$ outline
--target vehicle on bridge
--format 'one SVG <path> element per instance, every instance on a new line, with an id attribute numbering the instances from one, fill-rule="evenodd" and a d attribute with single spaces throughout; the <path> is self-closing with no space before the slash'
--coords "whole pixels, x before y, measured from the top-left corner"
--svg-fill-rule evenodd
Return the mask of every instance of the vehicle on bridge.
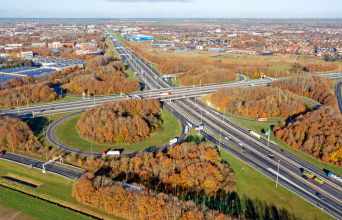
<path id="1" fill-rule="evenodd" d="M 102 151 L 102 156 L 120 156 L 120 151 L 111 151 L 105 152 L 107 151 Z"/>
<path id="2" fill-rule="evenodd" d="M 171 92 L 163 92 L 165 93 L 160 93 L 160 96 L 164 96 L 171 95 Z"/>
<path id="3" fill-rule="evenodd" d="M 135 98 L 138 99 L 142 99 L 142 97 L 138 95 L 135 95 Z"/>
<path id="4" fill-rule="evenodd" d="M 258 121 L 267 121 L 267 118 L 258 118 Z"/>

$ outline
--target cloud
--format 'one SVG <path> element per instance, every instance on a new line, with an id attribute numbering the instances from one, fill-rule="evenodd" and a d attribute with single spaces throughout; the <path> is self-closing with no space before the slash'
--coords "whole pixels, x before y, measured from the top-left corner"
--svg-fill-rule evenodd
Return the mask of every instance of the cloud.
<path id="1" fill-rule="evenodd" d="M 178 2 L 180 3 L 193 2 L 193 0 L 105 0 L 108 2 L 116 2 L 133 3 L 165 3 Z"/>

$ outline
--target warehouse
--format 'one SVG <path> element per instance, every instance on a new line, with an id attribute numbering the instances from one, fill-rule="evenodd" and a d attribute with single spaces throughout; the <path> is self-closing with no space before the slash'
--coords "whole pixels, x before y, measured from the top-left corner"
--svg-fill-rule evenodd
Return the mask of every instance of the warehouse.
<path id="1" fill-rule="evenodd" d="M 273 52 L 271 51 L 262 51 L 261 54 L 262 55 L 266 56 L 269 55 L 273 55 Z"/>
<path id="2" fill-rule="evenodd" d="M 136 42 L 140 41 L 138 42 L 145 41 L 155 41 L 155 37 L 141 34 L 137 34 L 139 35 L 126 35 L 125 38 L 129 41 L 138 41 Z"/>
<path id="3" fill-rule="evenodd" d="M 208 50 L 210 52 L 223 52 L 227 49 L 225 48 L 206 48 L 206 50 Z"/>

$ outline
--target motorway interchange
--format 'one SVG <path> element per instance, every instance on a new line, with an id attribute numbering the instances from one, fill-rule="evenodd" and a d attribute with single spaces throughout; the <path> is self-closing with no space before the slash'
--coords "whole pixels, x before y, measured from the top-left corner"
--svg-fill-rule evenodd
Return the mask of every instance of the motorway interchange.
<path id="1" fill-rule="evenodd" d="M 234 86 L 248 86 L 252 83 L 257 86 L 267 86 L 272 80 L 266 79 L 244 82 L 245 78 L 241 75 L 239 80 L 234 82 L 196 86 L 177 87 L 170 81 L 165 79 L 144 60 L 138 55 L 128 49 L 111 34 L 106 31 L 106 33 L 120 57 L 129 65 L 140 82 L 144 84 L 145 91 L 128 94 L 94 97 L 82 100 L 62 102 L 29 106 L 25 108 L 16 108 L 1 110 L 2 114 L 15 117 L 29 117 L 76 111 L 83 111 L 106 102 L 113 102 L 132 98 L 136 95 L 146 98 L 155 98 L 162 102 L 164 107 L 181 122 L 182 126 L 188 125 L 193 126 L 204 125 L 201 135 L 217 144 L 220 150 L 224 150 L 275 181 L 339 220 L 342 218 L 342 184 L 334 181 L 328 177 L 324 171 L 312 165 L 289 153 L 283 151 L 277 145 L 262 138 L 260 139 L 250 135 L 248 130 L 229 120 L 224 113 L 218 111 L 197 100 L 197 97 L 212 93 L 221 87 Z M 100 156 L 100 153 L 95 153 L 73 149 L 60 143 L 54 136 L 54 130 L 59 123 L 68 118 L 80 113 L 78 112 L 60 119 L 51 124 L 46 132 L 48 140 L 57 147 L 81 154 Z M 302 178 L 301 168 L 307 170 L 324 179 L 324 185 Z M 324 74 L 331 79 L 337 79 L 341 78 L 339 73 Z M 149 151 L 156 151 L 169 147 L 166 145 Z M 167 96 L 159 96 L 163 92 L 172 92 Z M 179 139 L 180 143 L 187 135 L 183 133 Z M 9 160 L 22 160 L 11 155 Z M 340 81 L 336 88 L 336 92 L 340 91 Z M 69 175 L 77 177 L 81 172 Z M 341 111 L 340 96 L 337 96 Z M 122 155 L 129 156 L 137 152 Z M 324 199 L 317 196 L 318 192 Z"/>

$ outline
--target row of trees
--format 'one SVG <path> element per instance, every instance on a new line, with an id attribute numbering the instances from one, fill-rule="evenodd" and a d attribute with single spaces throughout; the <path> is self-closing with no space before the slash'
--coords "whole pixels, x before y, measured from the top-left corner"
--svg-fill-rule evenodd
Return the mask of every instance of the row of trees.
<path id="1" fill-rule="evenodd" d="M 15 59 L 11 61 L 3 59 L 4 58 L 0 58 L 0 70 L 5 69 L 13 68 L 18 67 L 27 66 L 31 67 L 33 66 L 33 62 L 31 60 L 27 60 Z"/>
<path id="2" fill-rule="evenodd" d="M 133 46 L 129 43 L 126 41 L 125 40 L 124 45 L 140 55 L 143 58 L 154 64 L 160 64 L 163 60 L 163 59 L 153 55 L 151 55 L 143 51 L 139 48 L 135 46 Z"/>
<path id="3" fill-rule="evenodd" d="M 86 111 L 77 122 L 77 129 L 82 137 L 89 141 L 107 144 L 130 144 L 139 142 L 148 138 L 152 131 L 158 131 L 162 129 L 162 122 L 159 114 L 160 110 L 160 103 L 155 99 L 148 99 L 137 100 L 133 99 L 128 101 L 120 101 L 113 103 L 105 103 Z"/>
<path id="4" fill-rule="evenodd" d="M 231 218 L 217 211 L 211 210 L 203 205 L 197 205 L 192 201 L 181 201 L 176 197 L 162 193 L 158 193 L 144 188 L 140 191 L 123 187 L 123 182 L 114 182 L 111 180 L 104 177 L 95 177 L 93 174 L 85 173 L 75 185 L 73 189 L 72 196 L 81 202 L 91 204 L 96 207 L 105 210 L 109 213 L 129 219 L 149 219 L 153 220 L 162 219 L 177 219 L 188 220 L 192 219 L 205 220 L 230 220 Z"/>
<path id="5" fill-rule="evenodd" d="M 254 78 L 259 78 L 263 76 L 266 76 L 274 78 L 281 77 L 286 77 L 293 74 L 293 72 L 288 70 L 282 69 L 271 68 L 263 66 L 251 66 L 247 67 L 238 67 L 236 68 L 236 72 L 242 75 L 249 76 L 247 77 Z"/>
<path id="6" fill-rule="evenodd" d="M 40 84 L 42 85 L 36 84 L 38 85 L 32 85 L 22 86 L 14 88 L 7 88 L 1 91 L 0 92 L 0 106 L 5 106 L 10 107 L 19 104 L 19 105 L 23 105 L 27 104 L 27 102 L 31 104 L 33 103 L 48 102 L 56 100 L 58 97 L 54 89 L 49 86 L 50 85 L 44 84 Z"/>
<path id="7" fill-rule="evenodd" d="M 296 77 L 291 77 L 291 78 L 274 81 L 269 86 L 275 88 L 275 87 L 279 88 L 283 90 L 287 90 L 293 93 L 303 96 L 311 98 L 323 104 L 328 106 L 332 106 L 338 109 L 336 97 L 331 89 L 331 83 L 330 79 L 322 76 L 312 75 L 314 76 Z"/>
<path id="8" fill-rule="evenodd" d="M 336 108 L 324 106 L 317 110 L 297 116 L 294 121 L 286 125 L 276 126 L 272 129 L 276 137 L 294 148 L 299 149 L 324 162 L 329 162 L 335 165 L 342 166 L 342 117 Z"/>
<path id="9" fill-rule="evenodd" d="M 13 118 L 0 115 L 0 146 L 8 148 L 8 150 L 13 150 L 11 149 L 18 150 L 24 152 L 38 155 L 42 155 L 45 151 L 42 145 L 37 139 L 34 134 L 26 123 L 17 118 Z"/>
<path id="10" fill-rule="evenodd" d="M 87 94 L 94 94 L 98 95 L 111 94 L 119 94 L 120 92 L 127 93 L 135 92 L 140 90 L 140 84 L 135 80 L 126 78 L 125 74 L 121 72 L 112 72 L 114 71 L 107 72 L 103 72 L 101 69 L 97 74 L 93 74 L 83 75 L 77 76 L 70 80 L 70 83 L 66 87 L 71 94 L 77 94 L 81 95 L 83 92 Z"/>
<path id="11" fill-rule="evenodd" d="M 283 91 L 279 88 L 265 87 L 227 87 L 219 90 L 213 93 L 210 98 L 210 102 L 221 109 L 225 109 L 228 111 L 233 111 L 237 114 L 245 116 L 257 118 L 258 117 L 289 117 L 295 114 L 303 113 L 307 110 L 303 100 L 288 91 Z"/>

